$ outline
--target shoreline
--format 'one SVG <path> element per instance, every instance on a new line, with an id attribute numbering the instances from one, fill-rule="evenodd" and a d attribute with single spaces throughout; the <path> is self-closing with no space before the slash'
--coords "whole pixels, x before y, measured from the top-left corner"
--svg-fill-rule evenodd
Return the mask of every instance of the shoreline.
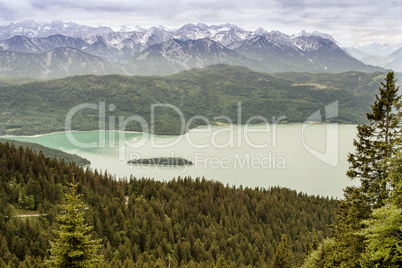
<path id="1" fill-rule="evenodd" d="M 154 134 L 147 132 L 130 131 L 114 130 L 86 130 L 58 131 L 40 134 L 28 135 L 1 135 L 0 138 L 33 138 L 46 136 L 60 134 L 68 132 L 74 133 L 95 132 L 100 132 L 102 131 L 109 132 L 113 131 L 117 133 L 138 134 L 145 134 L 152 135 L 160 137 L 174 137 L 183 136 L 195 130 L 209 128 L 206 126 L 198 126 L 191 129 L 187 132 L 183 134 L 177 134 L 173 135 L 167 134 Z M 335 124 L 343 126 L 348 126 L 359 125 L 356 123 L 330 123 L 320 122 L 316 123 L 312 122 L 308 124 L 317 126 L 320 125 L 335 125 Z M 211 128 L 222 128 L 231 127 L 228 123 L 227 125 L 213 125 L 209 126 Z M 278 125 L 284 126 L 289 125 L 303 125 L 306 123 L 285 123 L 283 124 L 275 124 Z M 248 126 L 256 127 L 260 126 L 267 125 L 267 124 L 259 123 L 261 124 L 253 124 L 247 125 Z M 240 125 L 238 124 L 233 124 L 232 126 L 236 128 L 246 126 L 244 123 Z M 269 126 L 274 124 L 268 124 Z"/>
<path id="2" fill-rule="evenodd" d="M 40 134 L 28 135 L 6 135 L 0 136 L 0 138 L 20 137 L 22 137 L 31 138 L 47 136 L 49 135 L 60 134 L 68 132 L 75 133 L 93 132 L 108 131 L 106 132 L 114 131 L 120 133 L 120 132 L 137 134 L 146 133 L 144 132 L 129 131 L 113 130 L 86 130 L 82 131 L 78 130 L 74 130 L 70 131 L 58 131 Z"/>

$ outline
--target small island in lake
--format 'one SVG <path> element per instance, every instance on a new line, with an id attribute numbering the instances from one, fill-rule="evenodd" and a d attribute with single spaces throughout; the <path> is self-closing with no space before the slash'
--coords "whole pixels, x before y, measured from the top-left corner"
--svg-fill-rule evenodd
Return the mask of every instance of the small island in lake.
<path id="1" fill-rule="evenodd" d="M 156 158 L 151 158 L 141 159 L 129 160 L 128 163 L 131 164 L 154 165 L 160 165 L 177 166 L 192 165 L 194 164 L 190 161 L 183 158 L 177 157 L 160 157 Z"/>

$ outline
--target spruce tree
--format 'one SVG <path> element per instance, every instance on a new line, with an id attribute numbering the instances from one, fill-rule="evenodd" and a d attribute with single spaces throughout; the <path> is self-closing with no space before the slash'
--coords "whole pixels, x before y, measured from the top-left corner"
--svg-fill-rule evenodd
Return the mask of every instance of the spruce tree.
<path id="1" fill-rule="evenodd" d="M 383 206 L 386 199 L 389 198 L 391 182 L 389 180 L 387 165 L 386 161 L 394 156 L 396 149 L 394 145 L 400 134 L 400 130 L 398 126 L 400 119 L 399 113 L 401 96 L 398 95 L 399 87 L 396 87 L 396 82 L 393 72 L 389 72 L 386 77 L 385 82 L 381 82 L 382 87 L 379 87 L 379 95 L 376 96 L 376 100 L 372 106 L 372 112 L 367 114 L 368 124 L 362 124 L 357 126 L 358 134 L 358 140 L 353 141 L 357 152 L 349 155 L 348 159 L 350 166 L 347 175 L 352 179 L 360 179 L 361 183 L 361 192 L 366 196 L 368 201 L 372 207 L 377 208 Z"/>
<path id="2" fill-rule="evenodd" d="M 225 258 L 222 254 L 219 259 L 218 259 L 216 264 L 215 267 L 216 268 L 223 268 L 227 267 L 226 263 Z"/>
<path id="3" fill-rule="evenodd" d="M 291 251 L 289 247 L 288 240 L 286 235 L 282 235 L 281 241 L 278 246 L 275 253 L 272 265 L 273 268 L 288 268 L 292 267 L 291 256 Z"/>
<path id="4" fill-rule="evenodd" d="M 390 162 L 390 166 L 389 175 L 392 182 L 392 192 L 391 196 L 390 201 L 391 202 L 397 206 L 398 208 L 402 208 L 402 149 L 401 151 L 402 145 L 402 139 L 399 139 L 396 144 L 396 148 L 399 148 L 400 152 L 397 152 L 396 157 L 392 158 Z"/>
<path id="5" fill-rule="evenodd" d="M 65 213 L 57 216 L 56 220 L 60 223 L 59 230 L 54 231 L 58 237 L 54 242 L 50 242 L 50 259 L 45 262 L 50 267 L 72 267 L 76 268 L 81 267 L 94 267 L 95 263 L 101 262 L 103 260 L 103 256 L 97 254 L 98 249 L 101 248 L 100 240 L 92 240 L 90 234 L 87 233 L 91 231 L 92 227 L 84 223 L 83 213 L 82 210 L 84 206 L 80 199 L 81 195 L 76 193 L 76 188 L 78 184 L 74 184 L 74 178 L 72 183 L 70 183 L 70 194 L 66 194 L 67 204 L 63 206 Z"/>
<path id="6" fill-rule="evenodd" d="M 373 210 L 373 216 L 366 220 L 364 222 L 366 226 L 360 233 L 367 238 L 367 249 L 362 255 L 360 263 L 362 267 L 380 267 L 385 268 L 402 267 L 402 246 L 401 248 L 402 239 L 401 235 L 402 231 L 402 209 L 398 208 L 395 205 L 391 204 L 388 206 L 384 206 L 380 208 Z"/>
<path id="7" fill-rule="evenodd" d="M 337 213 L 336 222 L 334 226 L 335 250 L 332 261 L 337 265 L 343 267 L 361 267 L 360 261 L 362 254 L 365 250 L 365 238 L 358 232 L 363 228 L 367 222 L 363 222 L 370 217 L 373 209 L 382 207 L 387 201 L 391 195 L 394 183 L 389 174 L 390 161 L 401 148 L 394 144 L 400 137 L 400 129 L 398 125 L 400 121 L 400 112 L 401 98 L 398 94 L 399 87 L 395 85 L 396 81 L 393 72 L 389 72 L 382 83 L 375 101 L 372 106 L 372 112 L 367 114 L 368 124 L 362 124 L 357 127 L 357 139 L 354 143 L 356 149 L 355 153 L 349 155 L 349 159 L 350 167 L 346 174 L 352 179 L 360 179 L 361 186 L 347 187 L 344 191 L 345 199 L 341 201 Z"/>
<path id="8" fill-rule="evenodd" d="M 396 155 L 389 160 L 389 179 L 391 182 L 391 197 L 385 206 L 373 210 L 371 217 L 363 222 L 366 226 L 360 232 L 366 239 L 367 248 L 363 254 L 360 262 L 362 267 L 402 267 L 402 179 L 402 141 L 399 137 L 394 146 L 397 151 Z"/>

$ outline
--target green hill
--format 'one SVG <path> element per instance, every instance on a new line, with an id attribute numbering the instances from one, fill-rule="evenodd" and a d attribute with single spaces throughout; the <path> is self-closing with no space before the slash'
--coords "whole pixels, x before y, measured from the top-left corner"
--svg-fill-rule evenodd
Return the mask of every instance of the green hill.
<path id="1" fill-rule="evenodd" d="M 29 77 L 16 77 L 0 76 L 0 87 L 10 86 L 15 85 L 20 85 L 35 82 L 39 81 L 43 81 L 44 79 L 33 78 Z"/>
<path id="2" fill-rule="evenodd" d="M 217 121 L 216 116 L 226 116 L 235 123 L 245 123 L 253 116 L 261 116 L 270 121 L 275 117 L 285 116 L 284 122 L 304 122 L 311 114 L 335 101 L 339 101 L 339 116 L 333 120 L 343 123 L 357 123 L 365 120 L 364 115 L 369 109 L 380 80 L 384 77 L 383 73 L 363 73 L 353 72 L 338 74 L 289 73 L 273 75 L 255 72 L 243 67 L 224 65 L 216 65 L 200 69 L 194 69 L 166 77 L 154 76 L 123 76 L 117 75 L 97 76 L 91 75 L 70 77 L 57 80 L 36 82 L 0 88 L 0 135 L 27 135 L 63 131 L 67 113 L 74 107 L 80 104 L 94 104 L 96 109 L 83 109 L 74 114 L 72 121 L 72 130 L 99 130 L 99 102 L 105 102 L 106 127 L 109 127 L 109 116 L 113 116 L 116 128 L 119 128 L 119 117 L 123 117 L 123 121 L 131 116 L 138 116 L 144 118 L 150 131 L 152 126 L 156 134 L 179 134 L 182 126 L 178 112 L 170 108 L 156 108 L 154 125 L 151 125 L 151 104 L 170 104 L 178 108 L 183 114 L 187 124 L 193 116 L 203 116 L 212 122 Z M 138 122 L 127 123 L 125 130 L 136 131 L 145 131 Z M 190 128 L 205 124 L 204 120 L 192 120 Z M 238 102 L 241 102 L 241 122 L 238 122 Z M 220 120 L 225 124 L 229 120 Z M 259 123 L 255 120 L 251 123 Z"/>
<path id="3" fill-rule="evenodd" d="M 65 161 L 66 163 L 70 163 L 74 162 L 76 164 L 80 166 L 85 166 L 90 164 L 90 161 L 77 155 L 64 152 L 60 150 L 54 149 L 40 145 L 35 143 L 25 142 L 14 140 L 2 138 L 0 138 L 0 142 L 3 143 L 10 142 L 8 143 L 13 144 L 17 147 L 29 148 L 29 149 L 38 154 L 41 152 L 43 153 L 45 157 L 55 158 L 56 159 Z"/>

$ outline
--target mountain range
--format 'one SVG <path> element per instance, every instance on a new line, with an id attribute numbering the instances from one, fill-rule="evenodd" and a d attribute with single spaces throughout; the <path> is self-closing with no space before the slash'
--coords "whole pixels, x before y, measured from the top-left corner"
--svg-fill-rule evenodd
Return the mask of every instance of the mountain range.
<path id="1" fill-rule="evenodd" d="M 402 72 L 402 44 L 394 45 L 392 46 L 388 44 L 373 43 L 365 46 L 349 47 L 345 48 L 345 51 L 350 55 L 366 64 L 375 65 L 383 67 L 387 69 L 391 69 L 398 72 Z"/>
<path id="2" fill-rule="evenodd" d="M 83 74 L 115 74 L 166 75 L 193 68 L 199 68 L 220 63 L 244 66 L 256 71 L 269 72 L 297 71 L 310 72 L 331 72 L 360 71 L 369 72 L 382 71 L 382 68 L 365 64 L 356 59 L 339 47 L 333 37 L 327 34 L 318 32 L 308 33 L 304 31 L 297 35 L 287 35 L 278 31 L 267 31 L 261 28 L 254 31 L 248 31 L 231 24 L 216 25 L 196 24 L 188 24 L 176 30 L 170 30 L 162 26 L 147 29 L 137 28 L 132 30 L 122 27 L 121 31 L 115 31 L 108 27 L 92 27 L 69 22 L 54 21 L 49 23 L 28 21 L 0 26 L 0 76 L 22 76 L 48 78 L 55 78 Z"/>

